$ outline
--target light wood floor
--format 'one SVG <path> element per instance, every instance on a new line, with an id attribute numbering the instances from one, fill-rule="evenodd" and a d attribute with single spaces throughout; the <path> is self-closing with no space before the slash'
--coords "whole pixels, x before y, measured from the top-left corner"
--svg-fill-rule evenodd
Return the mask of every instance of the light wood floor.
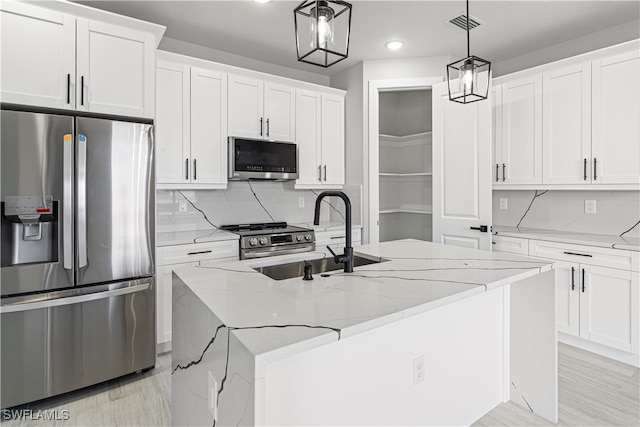
<path id="1" fill-rule="evenodd" d="M 559 418 L 557 426 L 640 426 L 640 369 L 560 343 L 559 348 Z M 512 402 L 508 402 L 497 407 L 476 422 L 474 426 L 548 426 L 553 424 Z"/>
<path id="2" fill-rule="evenodd" d="M 19 409 L 58 411 L 67 410 L 70 418 L 66 421 L 49 421 L 22 419 L 2 420 L 3 427 L 18 426 L 161 426 L 170 425 L 170 353 L 158 357 L 157 367 L 151 371 L 114 380 L 106 383 L 25 406 Z M 639 369 L 567 345 L 559 344 L 559 379 L 560 417 L 558 426 L 640 426 L 640 376 Z M 500 405 L 476 422 L 475 426 L 544 426 L 553 424 L 510 402 Z"/>

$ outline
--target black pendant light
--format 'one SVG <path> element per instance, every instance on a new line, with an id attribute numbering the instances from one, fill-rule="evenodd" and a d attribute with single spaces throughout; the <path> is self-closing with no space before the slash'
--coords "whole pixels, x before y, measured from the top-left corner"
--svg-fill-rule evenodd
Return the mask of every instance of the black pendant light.
<path id="1" fill-rule="evenodd" d="M 469 0 L 466 0 L 466 22 L 467 44 L 467 57 L 447 65 L 447 75 L 449 95 L 449 100 L 465 104 L 486 99 L 488 96 L 489 83 L 491 76 L 491 62 L 470 54 L 469 19 Z"/>
<path id="2" fill-rule="evenodd" d="M 326 68 L 348 57 L 351 16 L 352 5 L 344 1 L 336 0 L 305 0 L 294 11 L 294 17 L 297 57 L 299 61 L 321 66 Z"/>

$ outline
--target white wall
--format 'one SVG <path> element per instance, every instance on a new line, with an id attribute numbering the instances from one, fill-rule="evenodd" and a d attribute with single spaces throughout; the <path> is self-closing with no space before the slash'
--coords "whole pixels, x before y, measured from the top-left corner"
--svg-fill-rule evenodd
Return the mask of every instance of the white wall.
<path id="1" fill-rule="evenodd" d="M 534 228 L 611 235 L 618 235 L 633 226 L 640 218 L 640 192 L 636 191 L 549 191 L 535 200 L 519 227 Z M 493 225 L 516 226 L 522 217 L 534 196 L 534 191 L 493 191 Z M 596 214 L 584 214 L 584 200 L 596 200 Z M 508 204 L 508 210 L 499 210 L 499 198 L 507 198 Z M 640 237 L 640 226 L 625 235 L 631 237 Z"/>
<path id="2" fill-rule="evenodd" d="M 163 37 L 158 49 L 166 51 L 185 55 L 252 70 L 304 81 L 325 86 L 329 86 L 330 78 L 326 76 L 310 72 L 289 68 L 245 57 L 198 45 L 174 39 L 167 37 Z"/>
<path id="3" fill-rule="evenodd" d="M 524 53 L 520 56 L 492 64 L 493 76 L 497 77 L 536 66 L 574 56 L 635 39 L 640 38 L 640 20 L 637 19 L 632 21 L 553 46 L 535 51 Z"/>

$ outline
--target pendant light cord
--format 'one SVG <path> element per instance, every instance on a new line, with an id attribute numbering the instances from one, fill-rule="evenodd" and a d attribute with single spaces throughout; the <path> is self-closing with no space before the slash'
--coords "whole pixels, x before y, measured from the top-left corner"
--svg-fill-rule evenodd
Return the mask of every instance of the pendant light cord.
<path id="1" fill-rule="evenodd" d="M 467 41 L 467 57 L 470 57 L 470 38 L 469 31 L 470 33 L 469 24 L 469 0 L 466 0 L 466 21 Z"/>

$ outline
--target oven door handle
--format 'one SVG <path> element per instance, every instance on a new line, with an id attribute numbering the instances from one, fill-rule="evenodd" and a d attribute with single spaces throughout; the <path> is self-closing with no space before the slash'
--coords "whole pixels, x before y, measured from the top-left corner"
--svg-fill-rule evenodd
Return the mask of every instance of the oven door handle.
<path id="1" fill-rule="evenodd" d="M 293 249 L 281 250 L 279 249 L 270 251 L 250 252 L 244 251 L 244 259 L 250 259 L 281 255 L 296 254 L 296 253 L 309 252 L 314 250 L 316 248 L 313 246 L 305 246 L 307 247 Z"/>

